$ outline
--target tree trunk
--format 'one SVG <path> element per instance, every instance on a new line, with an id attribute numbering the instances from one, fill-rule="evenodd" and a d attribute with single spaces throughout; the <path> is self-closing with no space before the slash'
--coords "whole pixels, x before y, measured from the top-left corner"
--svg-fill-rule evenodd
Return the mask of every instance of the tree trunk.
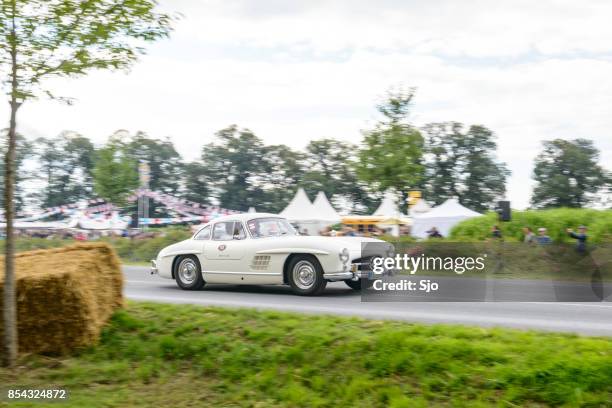
<path id="1" fill-rule="evenodd" d="M 4 199 L 6 230 L 5 265 L 5 272 L 3 301 L 4 345 L 3 362 L 5 366 L 11 367 L 15 365 L 18 351 L 16 289 L 15 281 L 14 254 L 15 250 L 13 221 L 15 208 L 14 201 L 15 166 L 16 144 L 16 115 L 20 104 L 17 100 L 17 63 L 14 25 L 12 33 L 12 47 L 11 52 L 12 64 L 11 81 L 10 122 L 8 136 L 8 144 L 5 159 L 5 192 Z"/>

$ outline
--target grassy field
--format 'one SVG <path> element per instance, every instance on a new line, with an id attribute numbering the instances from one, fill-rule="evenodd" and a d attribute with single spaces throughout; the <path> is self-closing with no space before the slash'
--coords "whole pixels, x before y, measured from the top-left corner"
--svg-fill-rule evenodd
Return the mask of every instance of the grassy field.
<path id="1" fill-rule="evenodd" d="M 65 357 L 25 356 L 15 372 L 0 371 L 0 382 L 3 386 L 40 387 L 62 386 L 72 393 L 68 402 L 48 406 L 77 407 L 150 406 L 301 407 L 524 406 L 612 406 L 612 339 L 586 338 L 568 335 L 437 325 L 426 325 L 362 320 L 353 318 L 297 315 L 282 313 L 129 302 L 127 309 L 116 314 L 96 347 Z"/>

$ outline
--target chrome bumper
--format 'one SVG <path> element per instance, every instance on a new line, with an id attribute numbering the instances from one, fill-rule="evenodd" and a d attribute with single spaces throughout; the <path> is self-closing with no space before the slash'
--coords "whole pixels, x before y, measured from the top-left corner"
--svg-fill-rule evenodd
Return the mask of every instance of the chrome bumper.
<path id="1" fill-rule="evenodd" d="M 348 271 L 328 273 L 323 274 L 324 279 L 331 281 L 352 280 L 356 281 L 360 279 L 377 279 L 381 277 L 386 274 L 384 272 L 376 273 L 370 269 L 360 269 L 361 265 L 367 265 L 369 264 L 353 263 Z"/>
<path id="2" fill-rule="evenodd" d="M 331 281 L 333 281 L 348 280 L 353 278 L 353 272 L 347 271 L 345 272 L 340 272 L 326 273 L 323 275 L 324 279 Z"/>
<path id="3" fill-rule="evenodd" d="M 151 260 L 150 275 L 158 274 L 158 270 L 156 260 Z"/>

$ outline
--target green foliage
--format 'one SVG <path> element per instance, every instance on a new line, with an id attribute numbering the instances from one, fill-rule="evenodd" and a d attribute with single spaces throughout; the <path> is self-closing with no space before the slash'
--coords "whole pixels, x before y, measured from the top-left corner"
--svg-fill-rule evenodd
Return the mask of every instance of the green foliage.
<path id="1" fill-rule="evenodd" d="M 610 339 L 512 330 L 370 321 L 353 318 L 296 314 L 131 302 L 126 310 L 117 313 L 103 333 L 100 344 L 76 355 L 58 360 L 31 356 L 23 360 L 15 372 L 0 371 L 0 382 L 9 385 L 18 384 L 22 387 L 50 383 L 70 389 L 70 399 L 62 404 L 68 407 L 97 406 L 103 401 L 105 406 L 191 406 L 195 404 L 211 406 L 339 407 L 462 406 L 607 406 L 612 392 L 612 349 Z"/>
<path id="2" fill-rule="evenodd" d="M 483 126 L 472 125 L 464 134 L 462 124 L 457 122 L 433 123 L 425 126 L 428 158 L 427 165 L 427 197 L 437 205 L 452 197 L 458 197 L 460 202 L 467 207 L 480 212 L 494 208 L 496 199 L 504 195 L 506 178 L 510 174 L 504 163 L 500 163 L 495 160 L 495 153 L 497 146 L 492 132 Z"/>
<path id="3" fill-rule="evenodd" d="M 234 125 L 220 131 L 216 135 L 217 141 L 204 146 L 202 153 L 202 161 L 209 178 L 211 186 L 218 191 L 218 199 L 223 207 L 245 211 L 251 206 L 259 206 L 264 200 L 264 191 L 263 186 L 264 182 L 261 178 L 265 167 L 263 142 L 257 136 L 247 129 L 240 130 Z"/>
<path id="4" fill-rule="evenodd" d="M 358 177 L 378 191 L 384 191 L 389 188 L 393 188 L 402 195 L 401 206 L 405 212 L 407 194 L 408 190 L 420 187 L 424 180 L 424 169 L 423 158 L 424 140 L 419 130 L 408 123 L 407 118 L 414 93 L 414 88 L 407 91 L 400 90 L 389 92 L 387 100 L 378 107 L 379 112 L 384 115 L 384 119 L 372 130 L 364 133 L 363 146 L 358 155 L 357 173 Z"/>
<path id="5" fill-rule="evenodd" d="M 612 185 L 612 177 L 598 164 L 599 152 L 591 140 L 577 139 L 571 141 L 559 139 L 554 140 L 543 142 L 543 151 L 536 157 L 533 177 L 536 182 L 531 200 L 533 205 L 537 207 L 582 207 L 593 201 L 595 193 L 607 185 Z"/>
<path id="6" fill-rule="evenodd" d="M 571 228 L 576 229 L 580 224 L 588 227 L 589 243 L 612 242 L 612 210 L 577 209 L 565 208 L 560 209 L 517 211 L 512 211 L 512 221 L 501 223 L 497 221 L 497 214 L 492 212 L 488 213 L 483 216 L 470 219 L 462 222 L 453 228 L 450 237 L 452 239 L 468 241 L 473 240 L 480 241 L 489 238 L 491 234 L 491 227 L 498 224 L 501 228 L 505 239 L 519 241 L 523 239 L 522 227 L 531 227 L 534 231 L 538 228 L 543 227 L 548 229 L 548 234 L 554 242 L 574 242 L 567 236 L 566 229 Z"/>
<path id="7" fill-rule="evenodd" d="M 182 168 L 183 181 L 185 186 L 184 191 L 180 194 L 182 198 L 195 202 L 205 204 L 209 204 L 211 191 L 210 190 L 210 181 L 207 174 L 205 166 L 198 162 L 194 161 L 194 162 L 185 163 Z"/>
<path id="8" fill-rule="evenodd" d="M 94 186 L 95 192 L 102 198 L 119 206 L 125 205 L 127 196 L 135 190 L 138 186 L 138 182 L 137 163 L 130 157 L 126 153 L 124 149 L 111 141 L 107 146 L 97 151 L 96 163 L 93 170 Z"/>
<path id="9" fill-rule="evenodd" d="M 150 170 L 150 179 L 149 188 L 155 191 L 159 191 L 170 194 L 175 194 L 179 191 L 182 167 L 182 160 L 174 145 L 169 139 L 163 140 L 149 138 L 144 132 L 138 132 L 133 136 L 129 137 L 126 141 L 125 148 L 126 155 L 132 158 L 133 162 L 137 163 L 140 161 L 146 162 L 149 166 Z"/>
<path id="10" fill-rule="evenodd" d="M 65 131 L 53 138 L 40 138 L 35 141 L 38 148 L 37 159 L 40 165 L 40 177 L 46 182 L 45 186 L 38 195 L 41 199 L 42 207 L 50 207 L 75 202 L 82 199 L 91 197 L 93 190 L 93 179 L 92 174 L 94 163 L 95 150 L 93 144 L 88 138 L 73 132 Z"/>
<path id="11" fill-rule="evenodd" d="M 235 126 L 231 126 L 216 133 L 216 141 L 203 147 L 202 155 L 202 165 L 192 164 L 188 169 L 198 176 L 197 184 L 205 184 L 219 201 L 222 207 L 246 211 L 250 207 L 254 207 L 259 211 L 280 212 L 294 195 L 298 186 L 302 186 L 312 194 L 322 190 L 329 196 L 344 196 L 351 202 L 359 203 L 368 202 L 368 197 L 352 172 L 352 158 L 354 148 L 348 144 L 331 139 L 322 139 L 309 142 L 305 153 L 296 152 L 285 145 L 264 145 L 263 141 L 248 129 L 239 129 Z"/>
<path id="12" fill-rule="evenodd" d="M 305 171 L 299 183 L 312 198 L 320 191 L 325 192 L 328 197 L 341 196 L 354 206 L 352 213 L 358 213 L 362 210 L 366 209 L 367 214 L 374 210 L 376 204 L 364 183 L 359 181 L 355 172 L 357 146 L 332 139 L 320 139 L 311 141 L 307 146 L 303 166 Z"/>
<path id="13" fill-rule="evenodd" d="M 144 51 L 141 45 L 167 36 L 172 22 L 171 16 L 156 11 L 157 3 L 151 0 L 132 0 L 128 1 L 108 0 L 28 0 L 24 1 L 3 2 L 0 8 L 0 65 L 12 65 L 12 56 L 16 55 L 16 82 L 10 84 L 9 94 L 22 101 L 36 96 L 41 93 L 54 97 L 49 91 L 41 87 L 42 80 L 52 77 L 71 77 L 82 76 L 94 69 L 127 69 Z"/>
<path id="14" fill-rule="evenodd" d="M 284 208 L 293 197 L 296 187 L 300 184 L 303 179 L 304 167 L 304 154 L 293 150 L 289 147 L 285 145 L 272 145 L 264 147 L 264 172 L 260 177 L 267 182 L 262 187 L 265 192 L 265 202 L 259 203 L 255 206 L 258 211 L 264 210 L 275 213 L 281 212 Z"/>

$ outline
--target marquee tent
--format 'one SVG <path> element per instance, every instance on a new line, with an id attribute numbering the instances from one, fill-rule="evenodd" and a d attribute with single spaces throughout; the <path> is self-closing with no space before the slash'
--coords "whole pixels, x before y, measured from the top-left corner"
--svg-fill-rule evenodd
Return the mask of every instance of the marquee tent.
<path id="1" fill-rule="evenodd" d="M 331 224 L 335 224 L 340 222 L 341 218 L 337 211 L 333 207 L 330 203 L 327 197 L 323 191 L 319 191 L 313 203 L 313 207 L 317 215 L 318 219 L 324 222 Z"/>
<path id="2" fill-rule="evenodd" d="M 418 199 L 416 203 L 412 206 L 410 207 L 409 214 L 414 217 L 419 215 L 430 211 L 431 207 L 422 199 Z"/>
<path id="3" fill-rule="evenodd" d="M 288 219 L 293 224 L 297 226 L 301 232 L 310 235 L 318 235 L 322 228 L 340 221 L 340 217 L 335 211 L 325 196 L 319 198 L 321 193 L 317 194 L 318 200 L 316 205 L 311 202 L 303 188 L 299 188 L 294 197 L 284 210 L 279 215 Z"/>
<path id="4" fill-rule="evenodd" d="M 390 231 L 391 235 L 395 236 L 399 236 L 400 230 L 399 224 L 410 224 L 410 221 L 405 214 L 401 213 L 398 204 L 399 201 L 398 196 L 392 189 L 388 189 L 384 194 L 382 202 L 377 209 L 372 215 L 377 216 L 384 217 L 377 225 L 382 228 Z"/>
<path id="5" fill-rule="evenodd" d="M 418 238 L 425 238 L 429 235 L 427 233 L 432 227 L 436 227 L 440 233 L 445 237 L 449 235 L 452 228 L 457 224 L 464 220 L 482 215 L 461 205 L 458 200 L 453 198 L 446 201 L 442 204 L 425 213 L 420 214 L 413 216 L 413 223 L 411 231 L 411 235 Z"/>
<path id="6" fill-rule="evenodd" d="M 392 189 L 388 189 L 384 194 L 382 202 L 376 210 L 372 215 L 377 216 L 382 216 L 390 218 L 404 218 L 405 216 L 400 211 L 398 205 L 398 197 Z"/>

